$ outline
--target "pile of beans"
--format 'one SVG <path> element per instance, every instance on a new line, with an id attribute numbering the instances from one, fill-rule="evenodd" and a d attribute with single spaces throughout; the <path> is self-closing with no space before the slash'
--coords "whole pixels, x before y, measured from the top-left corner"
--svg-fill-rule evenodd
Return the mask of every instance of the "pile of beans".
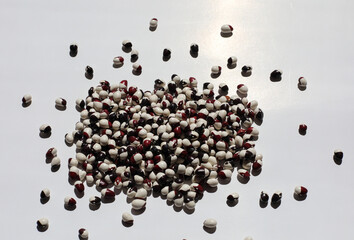
<path id="1" fill-rule="evenodd" d="M 69 171 L 68 177 L 77 195 L 83 195 L 86 186 L 90 187 L 95 185 L 102 195 L 89 197 L 90 210 L 100 208 L 102 200 L 111 201 L 120 189 L 124 189 L 132 205 L 132 212 L 145 209 L 147 197 L 151 191 L 173 203 L 176 208 L 181 208 L 193 212 L 197 201 L 201 199 L 204 191 L 217 187 L 219 183 L 229 183 L 236 167 L 237 179 L 243 183 L 247 183 L 252 175 L 257 176 L 261 172 L 263 164 L 263 156 L 255 151 L 255 142 L 258 138 L 259 131 L 251 125 L 262 123 L 264 114 L 255 100 L 251 101 L 247 100 L 248 88 L 243 84 L 237 85 L 236 95 L 229 96 L 229 87 L 223 83 L 218 86 L 217 94 L 212 83 L 204 82 L 202 92 L 198 92 L 198 81 L 193 77 L 182 79 L 174 73 L 167 84 L 159 79 L 155 80 L 154 91 L 143 91 L 134 86 L 128 86 L 126 79 L 117 84 L 111 84 L 107 81 L 101 81 L 98 86 L 89 88 L 86 99 L 76 99 L 76 108 L 80 113 L 80 121 L 76 123 L 75 130 L 65 135 L 65 141 L 68 146 L 76 145 L 76 156 L 68 160 Z M 134 76 L 142 73 L 142 66 L 135 62 L 139 59 L 139 52 L 132 48 L 132 43 L 125 39 L 122 43 L 122 51 L 130 53 Z M 60 168 L 60 160 L 57 156 L 57 149 L 53 147 L 46 152 L 46 158 L 51 164 L 53 173 Z M 294 192 L 294 198 L 299 201 L 306 199 L 308 191 L 304 186 L 296 186 Z M 204 230 L 210 233 L 215 232 L 217 224 L 216 219 L 210 218 L 203 222 Z M 68 195 L 64 200 L 64 208 L 70 211 L 76 209 L 76 200 Z M 282 197 L 282 191 L 276 191 L 271 198 L 272 207 L 279 207 Z M 233 26 L 226 24 L 221 27 L 221 37 L 231 37 L 233 33 Z M 39 129 L 41 138 L 48 138 L 51 134 L 51 127 L 44 123 Z M 122 216 L 123 226 L 131 226 L 135 220 L 130 213 L 124 212 Z M 227 204 L 232 207 L 238 203 L 239 194 L 235 192 L 227 196 Z M 44 204 L 50 200 L 50 190 L 46 188 L 40 192 L 40 203 Z M 38 231 L 46 231 L 49 225 L 48 219 L 42 218 L 37 221 Z M 270 198 L 268 194 L 262 191 L 259 199 L 261 208 L 266 207 Z M 270 80 L 276 82 L 282 80 L 282 70 L 274 70 L 270 75 Z M 113 68 L 121 68 L 124 64 L 124 57 L 118 56 L 113 59 Z M 56 98 L 55 107 L 59 110 L 65 110 L 67 102 L 62 98 Z M 343 153 L 340 149 L 334 151 L 333 158 L 338 165 L 342 163 Z M 252 66 L 246 65 L 242 67 L 241 76 L 246 77 L 252 76 Z M 212 66 L 211 77 L 216 78 L 221 75 L 222 66 Z M 193 42 L 190 46 L 191 57 L 198 57 L 199 46 Z M 237 59 L 234 55 L 227 59 L 227 67 L 231 69 L 236 67 Z M 22 99 L 23 107 L 31 106 L 32 96 L 27 93 Z M 306 90 L 307 80 L 301 76 L 298 80 L 298 88 L 302 91 Z M 85 77 L 92 80 L 94 73 L 93 67 L 85 66 Z M 88 239 L 89 233 L 84 227 L 78 230 L 79 239 Z M 70 57 L 76 57 L 79 47 L 73 43 L 70 47 Z M 153 17 L 150 22 L 150 30 L 155 32 L 159 21 Z M 171 49 L 165 48 L 163 52 L 163 60 L 168 61 L 171 56 Z M 299 134 L 306 135 L 307 126 L 302 123 L 299 127 Z M 252 240 L 252 236 L 244 239 Z"/>
<path id="2" fill-rule="evenodd" d="M 153 91 L 143 91 L 134 86 L 128 86 L 128 82 L 124 80 L 117 84 L 111 84 L 107 81 L 101 81 L 99 85 L 89 89 L 87 99 L 77 99 L 77 109 L 80 109 L 80 121 L 76 123 L 76 130 L 65 137 L 67 144 L 75 144 L 77 151 L 76 157 L 69 160 L 69 177 L 77 191 L 84 192 L 84 180 L 88 186 L 96 185 L 103 198 L 114 198 L 114 189 L 126 188 L 127 197 L 132 199 L 132 209 L 139 210 L 145 207 L 148 192 L 152 190 L 156 193 L 166 196 L 168 201 L 173 201 L 176 207 L 185 207 L 190 210 L 194 210 L 195 204 L 203 195 L 204 189 L 216 187 L 220 181 L 229 181 L 236 166 L 238 170 L 239 181 L 248 181 L 251 173 L 260 173 L 262 165 L 262 155 L 256 153 L 255 146 L 259 131 L 251 125 L 256 121 L 261 122 L 264 116 L 256 101 L 247 101 L 247 87 L 243 85 L 237 91 L 242 98 L 236 95 L 228 97 L 228 85 L 220 84 L 217 97 L 212 83 L 204 83 L 202 92 L 197 92 L 197 82 L 196 78 L 182 79 L 174 73 L 168 83 L 157 79 Z"/>

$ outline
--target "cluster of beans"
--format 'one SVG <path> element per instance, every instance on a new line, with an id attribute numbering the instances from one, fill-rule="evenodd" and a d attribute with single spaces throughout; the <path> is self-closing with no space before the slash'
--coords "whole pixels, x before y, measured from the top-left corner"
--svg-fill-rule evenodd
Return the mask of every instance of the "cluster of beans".
<path id="1" fill-rule="evenodd" d="M 263 113 L 256 101 L 247 101 L 248 87 L 242 84 L 237 86 L 237 95 L 228 97 L 229 87 L 225 84 L 219 84 L 217 97 L 212 83 L 203 83 L 203 92 L 198 92 L 196 78 L 182 79 L 175 73 L 167 84 L 161 80 L 156 80 L 153 92 L 143 91 L 134 86 L 128 87 L 128 83 L 125 79 L 118 84 L 112 85 L 107 81 L 101 81 L 99 86 L 90 88 L 86 100 L 79 99 L 75 102 L 81 118 L 76 124 L 75 131 L 65 135 L 65 141 L 70 146 L 75 144 L 77 151 L 75 158 L 69 158 L 69 179 L 74 187 L 77 195 L 83 194 L 85 189 L 84 182 L 89 186 L 95 185 L 101 192 L 101 197 L 93 196 L 89 199 L 90 207 L 99 208 L 102 199 L 111 200 L 115 198 L 116 192 L 112 188 L 119 190 L 124 188 L 127 195 L 131 200 L 132 208 L 137 211 L 145 208 L 148 193 L 152 191 L 165 197 L 177 207 L 193 211 L 197 202 L 207 188 L 215 188 L 221 182 L 228 183 L 236 167 L 238 180 L 246 184 L 251 175 L 257 176 L 261 171 L 263 163 L 261 154 L 257 154 L 254 147 L 259 134 L 258 130 L 252 127 L 253 122 L 260 124 L 263 120 Z M 133 64 L 133 74 L 140 75 L 143 67 L 136 62 L 139 57 L 138 51 L 134 50 L 130 41 L 124 39 L 122 49 L 126 52 L 131 52 L 131 60 Z M 270 199 L 272 206 L 279 206 L 282 198 L 282 192 L 278 191 L 273 194 L 271 199 L 267 193 L 262 191 L 259 199 L 261 207 L 265 207 Z M 54 147 L 47 150 L 46 157 L 51 163 L 53 172 L 60 168 L 60 160 L 57 156 L 57 151 Z M 299 201 L 306 199 L 308 190 L 302 186 L 296 186 L 294 192 L 294 198 Z M 210 218 L 203 222 L 204 230 L 210 233 L 216 231 L 217 220 Z M 76 208 L 76 200 L 69 196 L 64 198 L 64 206 L 68 211 Z M 231 37 L 234 28 L 230 25 L 222 25 L 220 33 L 222 37 Z M 134 219 L 130 213 L 124 212 L 122 216 L 122 223 L 126 226 L 133 225 Z M 51 127 L 44 123 L 40 128 L 40 136 L 46 138 L 51 136 Z M 38 231 L 46 231 L 49 225 L 48 219 L 42 218 L 37 221 Z M 274 70 L 270 75 L 270 80 L 275 82 L 282 80 L 282 70 Z M 45 188 L 40 193 L 41 203 L 45 204 L 50 198 L 50 190 Z M 227 198 L 229 206 L 237 204 L 239 197 L 238 193 L 230 193 Z M 66 99 L 56 98 L 55 107 L 59 110 L 66 110 Z M 344 154 L 340 149 L 334 151 L 333 160 L 340 165 Z M 118 68 L 123 66 L 125 59 L 121 56 L 113 58 L 113 67 Z M 244 65 L 242 69 L 241 75 L 248 78 L 252 73 L 252 66 Z M 199 47 L 194 42 L 190 47 L 191 57 L 198 57 Z M 221 74 L 221 66 L 212 66 L 211 75 L 214 79 Z M 307 80 L 301 76 L 298 81 L 298 88 L 302 91 L 306 90 Z M 28 107 L 32 101 L 32 96 L 28 94 L 22 98 L 23 107 Z M 93 79 L 94 69 L 88 65 L 85 70 L 85 76 L 89 79 Z M 88 239 L 88 231 L 82 227 L 78 232 L 79 239 Z M 233 56 L 227 60 L 229 69 L 236 67 L 237 58 Z M 70 47 L 70 56 L 75 57 L 78 52 L 78 46 L 73 43 Z M 154 17 L 150 22 L 150 30 L 155 32 L 159 21 Z M 168 61 L 171 56 L 171 49 L 165 48 L 163 52 L 163 60 Z M 299 134 L 306 135 L 307 126 L 302 123 L 299 127 Z M 251 236 L 244 240 L 252 240 Z"/>
<path id="2" fill-rule="evenodd" d="M 260 172 L 262 165 L 262 155 L 256 153 L 255 142 L 258 137 L 258 130 L 252 127 L 253 122 L 262 121 L 263 114 L 256 101 L 247 101 L 247 90 L 244 85 L 239 87 L 238 93 L 242 98 L 236 95 L 228 97 L 228 85 L 220 84 L 217 97 L 212 83 L 204 83 L 202 92 L 197 92 L 197 82 L 196 78 L 182 79 L 175 73 L 167 84 L 159 79 L 155 81 L 154 91 L 143 91 L 133 86 L 128 87 L 127 80 L 113 86 L 107 81 L 101 81 L 99 86 L 89 88 L 88 96 L 85 100 L 79 99 L 75 102 L 80 111 L 81 121 L 77 122 L 75 132 L 66 135 L 66 144 L 75 144 L 77 149 L 76 157 L 69 160 L 69 177 L 78 191 L 85 191 L 82 183 L 86 180 L 88 186 L 96 185 L 104 198 L 114 198 L 114 192 L 110 188 L 120 189 L 126 187 L 128 198 L 132 198 L 132 209 L 139 210 L 145 207 L 147 194 L 151 190 L 158 194 L 166 196 L 168 201 L 173 201 L 176 207 L 185 207 L 190 210 L 194 209 L 196 201 L 201 198 L 205 189 L 216 187 L 220 181 L 227 181 L 231 178 L 234 168 L 238 167 L 238 176 L 240 181 L 249 181 L 250 171 L 255 175 Z"/>

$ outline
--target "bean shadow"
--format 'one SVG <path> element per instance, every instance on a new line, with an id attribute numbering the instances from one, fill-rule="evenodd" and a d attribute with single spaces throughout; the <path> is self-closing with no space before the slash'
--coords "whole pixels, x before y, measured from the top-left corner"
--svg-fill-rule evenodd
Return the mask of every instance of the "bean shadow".
<path id="1" fill-rule="evenodd" d="M 171 56 L 170 55 L 168 56 L 163 56 L 162 59 L 165 63 L 166 62 L 170 60 Z"/>
<path id="2" fill-rule="evenodd" d="M 157 26 L 150 26 L 149 29 L 152 33 L 153 32 L 157 29 Z"/>
<path id="3" fill-rule="evenodd" d="M 188 208 L 184 206 L 183 209 L 184 212 L 189 215 L 193 214 L 195 211 L 195 209 L 188 209 Z"/>
<path id="4" fill-rule="evenodd" d="M 93 78 L 93 74 L 90 74 L 86 72 L 85 75 L 85 76 L 88 80 L 92 80 Z"/>
<path id="5" fill-rule="evenodd" d="M 276 201 L 278 202 L 271 202 L 271 207 L 275 209 L 276 209 L 281 205 L 281 201 Z"/>
<path id="6" fill-rule="evenodd" d="M 307 87 L 307 86 L 300 85 L 298 82 L 298 89 L 301 91 L 305 91 Z"/>
<path id="7" fill-rule="evenodd" d="M 58 165 L 51 166 L 51 172 L 53 172 L 53 173 L 58 171 L 60 169 L 61 165 L 60 164 Z"/>
<path id="8" fill-rule="evenodd" d="M 40 232 L 45 232 L 48 228 L 48 226 L 43 226 L 37 225 L 37 230 Z"/>
<path id="9" fill-rule="evenodd" d="M 132 72 L 133 75 L 137 76 L 141 75 L 142 71 L 140 70 L 141 71 L 137 71 L 133 69 Z"/>
<path id="10" fill-rule="evenodd" d="M 77 51 L 70 51 L 69 54 L 71 57 L 76 57 L 78 53 Z"/>
<path id="11" fill-rule="evenodd" d="M 75 195 L 79 198 L 80 198 L 84 197 L 85 193 L 83 192 L 79 192 L 75 187 L 74 191 Z"/>
<path id="12" fill-rule="evenodd" d="M 218 189 L 217 185 L 216 187 L 211 187 L 207 185 L 205 185 L 205 191 L 209 193 L 215 193 Z"/>
<path id="13" fill-rule="evenodd" d="M 22 103 L 22 107 L 25 108 L 29 107 L 31 105 L 32 101 L 31 101 L 27 103 Z"/>
<path id="14" fill-rule="evenodd" d="M 334 155 L 333 158 L 334 162 L 338 165 L 341 165 L 342 163 L 342 159 L 337 157 Z"/>
<path id="15" fill-rule="evenodd" d="M 95 211 L 99 209 L 101 205 L 102 204 L 93 204 L 89 203 L 89 209 L 93 211 Z"/>
<path id="16" fill-rule="evenodd" d="M 250 71 L 241 71 L 241 75 L 244 77 L 250 77 L 252 74 L 252 72 Z"/>
<path id="17" fill-rule="evenodd" d="M 126 53 L 130 53 L 132 50 L 132 48 L 130 48 L 132 47 L 128 48 L 124 46 L 122 46 L 122 51 Z"/>
<path id="18" fill-rule="evenodd" d="M 300 135 L 304 136 L 305 134 L 306 136 L 306 130 L 300 129 L 298 131 Z"/>
<path id="19" fill-rule="evenodd" d="M 221 74 L 220 72 L 216 74 L 212 73 L 210 74 L 211 78 L 215 79 L 219 77 Z"/>
<path id="20" fill-rule="evenodd" d="M 226 202 L 226 203 L 229 207 L 233 207 L 237 205 L 239 201 L 238 199 L 233 201 L 227 199 Z"/>
<path id="21" fill-rule="evenodd" d="M 259 206 L 262 208 L 264 208 L 268 206 L 268 202 L 265 202 L 260 199 L 259 202 Z"/>
<path id="22" fill-rule="evenodd" d="M 204 231 L 210 234 L 211 234 L 215 233 L 216 229 L 216 227 L 212 228 L 208 228 L 204 226 L 203 227 Z"/>
<path id="23" fill-rule="evenodd" d="M 132 214 L 136 216 L 139 215 L 143 214 L 145 212 L 146 208 L 145 206 L 144 208 L 137 210 L 132 208 L 131 211 Z"/>
<path id="24" fill-rule="evenodd" d="M 135 63 L 138 59 L 140 57 L 136 56 L 131 56 L 130 61 L 132 62 L 130 63 Z"/>
<path id="25" fill-rule="evenodd" d="M 123 220 L 121 221 L 123 226 L 128 228 L 133 226 L 133 222 L 124 222 Z"/>
<path id="26" fill-rule="evenodd" d="M 300 195 L 295 193 L 294 192 L 293 196 L 295 200 L 299 201 L 303 201 L 307 198 L 307 194 Z"/>
<path id="27" fill-rule="evenodd" d="M 220 32 L 220 35 L 225 38 L 229 38 L 229 37 L 233 36 L 233 32 L 226 33 Z"/>
<path id="28" fill-rule="evenodd" d="M 49 133 L 40 132 L 39 135 L 41 138 L 45 139 L 50 137 L 51 136 L 51 132 Z"/>
<path id="29" fill-rule="evenodd" d="M 193 58 L 197 58 L 199 55 L 199 53 L 198 52 L 194 52 L 190 50 L 190 54 Z"/>
<path id="30" fill-rule="evenodd" d="M 64 208 L 68 211 L 74 211 L 76 209 L 76 205 L 71 206 L 69 205 L 64 204 Z"/>
<path id="31" fill-rule="evenodd" d="M 233 69 L 237 67 L 237 66 L 236 62 L 235 64 L 232 64 L 228 63 L 227 66 L 229 69 Z"/>
<path id="32" fill-rule="evenodd" d="M 248 177 L 243 177 L 239 175 L 237 175 L 237 179 L 240 183 L 245 184 L 247 184 L 249 182 L 250 178 Z"/>
<path id="33" fill-rule="evenodd" d="M 178 207 L 174 205 L 173 208 L 175 212 L 181 212 L 183 208 L 182 206 L 180 207 Z"/>
<path id="34" fill-rule="evenodd" d="M 113 63 L 112 66 L 114 68 L 120 68 L 125 64 L 123 63 Z"/>
<path id="35" fill-rule="evenodd" d="M 253 170 L 252 168 L 251 174 L 254 176 L 256 176 L 260 175 L 261 171 L 262 173 L 262 168 L 261 168 L 257 170 Z"/>
<path id="36" fill-rule="evenodd" d="M 47 203 L 50 199 L 50 197 L 46 197 L 44 198 L 40 198 L 41 205 L 42 203 L 43 205 Z"/>
<path id="37" fill-rule="evenodd" d="M 270 81 L 275 82 L 280 82 L 282 79 L 282 77 L 280 76 L 270 76 Z"/>

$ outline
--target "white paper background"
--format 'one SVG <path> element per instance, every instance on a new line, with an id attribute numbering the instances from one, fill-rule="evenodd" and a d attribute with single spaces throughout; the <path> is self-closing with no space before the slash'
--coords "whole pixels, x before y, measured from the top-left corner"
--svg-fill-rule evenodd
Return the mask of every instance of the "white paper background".
<path id="1" fill-rule="evenodd" d="M 354 67 L 353 2 L 344 0 L 332 1 L 289 1 L 277 0 L 257 1 L 253 0 L 223 1 L 200 0 L 196 1 L 94 1 L 90 0 L 60 1 L 10 1 L 0 0 L 0 76 L 2 87 L 1 116 L 0 121 L 2 128 L 1 153 L 2 173 L 0 207 L 0 227 L 1 239 L 77 239 L 77 229 L 84 227 L 88 229 L 91 239 L 242 239 L 249 234 L 255 239 L 352 239 L 354 215 L 353 200 L 354 169 L 352 140 L 354 111 L 352 105 Z M 152 89 L 156 77 L 168 81 L 173 72 L 185 77 L 194 76 L 199 82 L 212 81 L 216 87 L 222 82 L 228 83 L 232 95 L 240 82 L 249 86 L 249 100 L 256 99 L 265 113 L 264 123 L 261 127 L 256 149 L 264 155 L 264 168 L 261 175 L 254 177 L 245 185 L 238 182 L 235 173 L 230 184 L 220 185 L 215 193 L 205 193 L 192 215 L 174 211 L 163 199 L 149 197 L 145 213 L 136 217 L 134 226 L 126 229 L 121 223 L 121 213 L 131 210 L 124 194 L 118 195 L 114 203 L 102 205 L 98 212 L 88 209 L 88 197 L 99 194 L 94 188 L 86 188 L 85 196 L 79 200 L 75 211 L 66 211 L 63 206 L 64 196 L 74 196 L 73 188 L 67 181 L 67 159 L 74 156 L 74 147 L 68 148 L 64 143 L 64 134 L 73 130 L 80 114 L 75 110 L 75 99 L 86 97 L 89 87 L 97 85 L 100 80 L 116 82 L 126 79 L 132 84 L 144 89 Z M 130 56 L 121 50 L 121 41 L 128 38 L 140 53 L 138 62 L 144 67 L 141 76 L 132 76 Z M 283 191 L 283 202 L 277 210 L 269 206 L 263 209 L 258 206 L 259 194 L 263 189 L 271 194 L 277 190 Z M 49 165 L 45 163 L 45 153 L 52 145 L 57 148 L 63 165 L 57 173 L 51 173 Z M 309 190 L 308 198 L 302 202 L 294 201 L 293 190 L 296 185 L 305 185 Z M 210 216 L 218 220 L 218 227 L 214 234 L 205 233 L 201 223 Z M 46 122 L 54 128 L 50 139 L 39 139 L 38 127 Z M 240 195 L 239 205 L 229 208 L 225 202 L 227 194 L 237 191 Z M 42 234 L 36 230 L 36 219 L 47 216 L 50 228 Z M 231 24 L 235 29 L 232 38 L 221 38 L 220 26 L 224 24 Z M 58 96 L 68 100 L 68 109 L 62 113 L 54 108 L 54 101 Z M 333 162 L 332 155 L 335 148 L 344 150 L 344 163 L 340 167 Z M 47 186 L 52 192 L 50 201 L 43 206 L 39 201 L 39 192 Z M 275 69 L 283 69 L 283 81 L 276 83 L 269 81 L 269 73 Z M 126 57 L 125 65 L 119 69 L 112 68 L 112 58 L 118 55 Z M 214 80 L 210 78 L 210 67 L 219 64 L 223 67 L 222 75 Z M 199 57 L 195 59 L 188 54 L 191 42 L 199 43 L 200 50 Z M 237 68 L 230 70 L 226 67 L 226 59 L 233 54 L 239 59 Z M 242 78 L 240 68 L 246 64 L 252 65 L 254 70 L 250 78 Z M 297 79 L 304 75 L 308 81 L 308 89 L 301 93 L 297 88 Z M 33 104 L 27 108 L 21 107 L 21 97 L 27 93 L 33 95 Z M 93 80 L 87 80 L 84 76 L 85 65 L 93 66 L 95 72 Z M 74 42 L 78 44 L 79 52 L 76 58 L 69 57 L 69 45 Z M 162 52 L 165 47 L 171 48 L 173 57 L 167 62 L 162 62 Z M 159 18 L 159 25 L 155 33 L 148 30 L 151 17 Z M 308 125 L 307 136 L 300 136 L 297 131 L 300 122 Z"/>

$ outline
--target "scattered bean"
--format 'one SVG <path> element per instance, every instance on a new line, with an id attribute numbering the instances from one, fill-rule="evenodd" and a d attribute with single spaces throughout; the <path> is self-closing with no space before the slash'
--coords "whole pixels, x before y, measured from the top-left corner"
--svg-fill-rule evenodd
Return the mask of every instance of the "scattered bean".
<path id="1" fill-rule="evenodd" d="M 228 33 L 232 33 L 233 29 L 234 28 L 230 25 L 224 24 L 226 25 L 222 25 L 221 29 L 221 33 L 228 34 Z"/>
<path id="2" fill-rule="evenodd" d="M 308 195 L 307 194 L 308 191 L 305 187 L 301 186 L 296 186 L 294 191 L 295 193 L 296 194 L 300 196 Z"/>
<path id="3" fill-rule="evenodd" d="M 273 204 L 278 203 L 280 202 L 282 197 L 282 193 L 279 191 L 278 191 L 274 193 L 271 199 L 271 201 Z"/>
<path id="4" fill-rule="evenodd" d="M 50 190 L 46 188 L 42 190 L 40 194 L 40 198 L 43 199 L 49 199 L 50 197 Z"/>
<path id="5" fill-rule="evenodd" d="M 49 225 L 48 219 L 46 218 L 42 218 L 38 220 L 37 221 L 37 229 L 40 231 L 46 231 L 48 229 Z"/>
<path id="6" fill-rule="evenodd" d="M 158 19 L 156 18 L 152 18 L 150 21 L 150 28 L 156 29 L 158 25 Z"/>
<path id="7" fill-rule="evenodd" d="M 190 52 L 193 53 L 198 53 L 199 51 L 199 47 L 196 43 L 192 43 L 190 46 Z"/>
<path id="8" fill-rule="evenodd" d="M 82 228 L 80 230 L 79 228 L 78 234 L 79 232 L 79 237 L 83 239 L 88 239 L 89 235 L 88 231 L 86 229 Z"/>
<path id="9" fill-rule="evenodd" d="M 123 47 L 125 47 L 127 49 L 131 49 L 133 45 L 132 44 L 129 40 L 124 40 L 122 43 Z"/>
<path id="10" fill-rule="evenodd" d="M 32 96 L 29 94 L 27 94 L 23 96 L 22 101 L 23 105 L 27 105 L 31 104 L 32 100 Z"/>
<path id="11" fill-rule="evenodd" d="M 133 216 L 129 213 L 128 212 L 124 212 L 122 215 L 122 221 L 125 223 L 129 224 L 133 224 L 134 220 Z"/>
<path id="12" fill-rule="evenodd" d="M 215 219 L 211 218 L 207 219 L 203 222 L 204 227 L 209 228 L 216 228 L 217 224 L 217 221 Z"/>

